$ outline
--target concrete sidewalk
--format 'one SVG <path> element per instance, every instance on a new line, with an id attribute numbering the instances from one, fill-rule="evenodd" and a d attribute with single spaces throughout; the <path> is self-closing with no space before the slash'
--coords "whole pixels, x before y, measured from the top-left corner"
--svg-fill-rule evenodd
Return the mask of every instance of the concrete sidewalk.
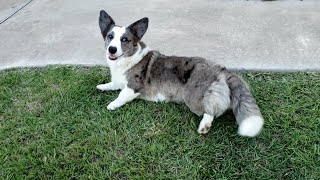
<path id="1" fill-rule="evenodd" d="M 149 29 L 143 39 L 150 47 L 168 55 L 195 56 L 201 56 L 217 62 L 231 69 L 290 71 L 301 70 L 320 70 L 320 1 L 316 0 L 300 1 L 291 0 L 272 2 L 250 1 L 241 0 L 235 1 L 228 1 L 218 0 L 214 1 L 182 0 L 173 1 L 167 0 L 139 0 L 135 1 L 129 0 L 114 1 L 108 0 L 97 0 L 93 1 L 83 0 L 33 0 L 32 2 L 0 26 L 0 69 L 21 66 L 41 66 L 49 64 L 66 64 L 105 65 L 103 40 L 98 27 L 98 17 L 100 9 L 105 9 L 119 25 L 127 25 L 145 16 L 149 17 L 150 21 Z"/>

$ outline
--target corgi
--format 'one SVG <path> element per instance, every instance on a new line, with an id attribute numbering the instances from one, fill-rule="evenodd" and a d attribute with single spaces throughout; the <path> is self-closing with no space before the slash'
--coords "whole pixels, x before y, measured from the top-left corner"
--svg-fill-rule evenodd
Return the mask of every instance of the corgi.
<path id="1" fill-rule="evenodd" d="M 183 103 L 194 113 L 202 117 L 197 131 L 202 134 L 208 133 L 214 119 L 222 115 L 228 109 L 232 109 L 238 125 L 238 134 L 242 136 L 251 137 L 255 137 L 261 132 L 264 122 L 262 115 L 255 99 L 243 79 L 228 70 L 224 67 L 213 62 L 200 57 L 189 57 L 167 56 L 157 51 L 151 49 L 141 40 L 148 28 L 149 19 L 145 17 L 127 26 L 122 26 L 116 25 L 113 19 L 103 10 L 101 10 L 99 20 L 100 30 L 105 43 L 106 57 L 111 74 L 111 82 L 104 84 L 99 84 L 96 88 L 102 91 L 121 90 L 117 98 L 107 106 L 107 110 L 114 110 L 138 98 L 149 101 L 160 102 L 164 101 L 169 102 Z"/>

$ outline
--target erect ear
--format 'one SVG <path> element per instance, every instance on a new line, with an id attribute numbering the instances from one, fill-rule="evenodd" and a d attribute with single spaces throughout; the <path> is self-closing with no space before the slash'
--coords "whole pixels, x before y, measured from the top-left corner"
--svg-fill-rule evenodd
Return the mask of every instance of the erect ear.
<path id="1" fill-rule="evenodd" d="M 115 24 L 114 20 L 103 10 L 101 10 L 100 13 L 99 20 L 99 24 L 101 31 L 101 33 L 104 39 L 105 39 L 108 32 Z"/>
<path id="2" fill-rule="evenodd" d="M 148 23 L 149 21 L 147 17 L 143 18 L 135 22 L 129 26 L 128 27 L 129 31 L 133 34 L 140 39 L 141 39 L 146 32 L 148 27 Z"/>

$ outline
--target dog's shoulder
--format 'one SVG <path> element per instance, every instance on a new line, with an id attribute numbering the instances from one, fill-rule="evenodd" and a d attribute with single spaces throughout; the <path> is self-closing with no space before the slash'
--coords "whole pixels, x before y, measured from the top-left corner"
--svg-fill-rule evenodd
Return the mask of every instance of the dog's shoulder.
<path id="1" fill-rule="evenodd" d="M 150 71 L 152 66 L 156 60 L 160 55 L 161 54 L 157 51 L 150 51 L 140 60 L 141 61 L 127 71 L 125 75 L 126 75 L 128 82 L 128 86 L 136 91 L 138 91 L 144 88 L 145 84 L 146 83 L 150 82 Z"/>

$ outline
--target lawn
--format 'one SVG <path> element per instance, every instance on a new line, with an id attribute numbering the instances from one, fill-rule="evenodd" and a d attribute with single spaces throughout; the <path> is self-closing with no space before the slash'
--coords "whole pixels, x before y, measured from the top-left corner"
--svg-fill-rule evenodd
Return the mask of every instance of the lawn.
<path id="1" fill-rule="evenodd" d="M 201 119 L 190 112 L 185 106 L 172 103 L 158 103 L 136 100 L 115 111 L 108 111 L 106 105 L 117 97 L 118 92 L 99 92 L 94 88 L 97 84 L 109 81 L 109 70 L 104 67 L 52 66 L 38 69 L 32 68 L 0 71 L 0 179 L 133 179 L 276 179 L 319 179 L 320 175 L 320 73 L 241 73 L 248 82 L 265 118 L 264 131 L 257 138 L 245 138 L 237 135 L 237 126 L 231 111 L 215 120 L 208 135 L 199 135 L 196 130 Z"/>

